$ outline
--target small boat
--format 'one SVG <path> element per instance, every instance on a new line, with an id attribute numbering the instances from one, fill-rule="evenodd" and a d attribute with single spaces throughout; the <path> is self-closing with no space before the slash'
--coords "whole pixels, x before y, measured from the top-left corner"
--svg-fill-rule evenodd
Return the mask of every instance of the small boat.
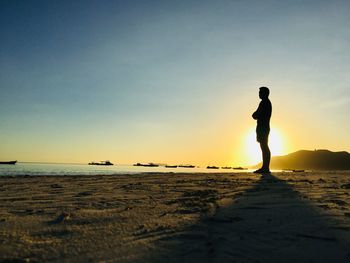
<path id="1" fill-rule="evenodd" d="M 247 168 L 239 167 L 233 167 L 233 169 L 238 170 L 247 170 Z"/>
<path id="2" fill-rule="evenodd" d="M 207 166 L 207 169 L 219 169 L 219 167 L 215 166 Z"/>
<path id="3" fill-rule="evenodd" d="M 6 161 L 0 162 L 0 164 L 8 164 L 13 165 L 17 163 L 17 159 L 16 161 Z"/>
<path id="4" fill-rule="evenodd" d="M 147 163 L 149 164 L 145 164 L 142 166 L 147 167 L 159 167 L 159 165 L 154 163 Z"/>
<path id="5" fill-rule="evenodd" d="M 143 164 L 141 163 L 137 163 L 132 166 L 150 167 L 159 167 L 159 165 L 154 163 Z"/>
<path id="6" fill-rule="evenodd" d="M 180 165 L 177 167 L 186 168 L 193 168 L 196 166 L 192 165 Z"/>
<path id="7" fill-rule="evenodd" d="M 291 171 L 294 172 L 305 172 L 305 170 L 300 170 L 302 169 L 299 170 L 295 169 Z"/>
<path id="8" fill-rule="evenodd" d="M 108 161 L 102 161 L 98 163 L 99 162 L 90 162 L 89 165 L 102 165 L 107 166 L 114 165 L 114 164 L 107 160 Z"/>
<path id="9" fill-rule="evenodd" d="M 177 168 L 179 166 L 175 165 L 167 165 L 164 167 L 169 168 Z"/>
<path id="10" fill-rule="evenodd" d="M 232 167 L 224 166 L 226 167 L 221 167 L 221 169 L 232 169 Z"/>

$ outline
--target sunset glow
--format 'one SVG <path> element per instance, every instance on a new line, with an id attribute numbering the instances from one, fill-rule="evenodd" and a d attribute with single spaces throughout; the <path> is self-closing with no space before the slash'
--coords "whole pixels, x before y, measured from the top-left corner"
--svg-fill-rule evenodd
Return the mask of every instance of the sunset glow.
<path id="1" fill-rule="evenodd" d="M 247 134 L 245 144 L 246 142 L 246 149 L 247 163 L 252 164 L 256 164 L 261 161 L 262 157 L 261 156 L 261 152 L 259 144 L 256 140 L 256 134 L 254 129 L 251 129 Z M 273 156 L 277 156 L 287 154 L 286 149 L 286 142 L 284 141 L 282 136 L 280 132 L 277 128 L 272 128 L 270 132 L 269 139 L 269 145 L 272 157 Z"/>

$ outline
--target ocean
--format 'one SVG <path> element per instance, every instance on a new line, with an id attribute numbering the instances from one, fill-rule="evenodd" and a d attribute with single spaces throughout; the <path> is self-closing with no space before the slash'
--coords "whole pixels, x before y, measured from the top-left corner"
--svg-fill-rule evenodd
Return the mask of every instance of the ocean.
<path id="1" fill-rule="evenodd" d="M 14 165 L 0 165 L 0 176 L 22 176 L 59 175 L 63 176 L 68 175 L 107 175 L 130 174 L 145 173 L 149 172 L 176 173 L 195 173 L 232 172 L 250 172 L 251 170 L 218 169 L 207 169 L 206 167 L 184 168 L 166 168 L 162 166 L 158 167 L 140 167 L 129 165 L 98 166 L 83 164 L 59 164 L 37 163 L 22 163 L 20 162 Z"/>

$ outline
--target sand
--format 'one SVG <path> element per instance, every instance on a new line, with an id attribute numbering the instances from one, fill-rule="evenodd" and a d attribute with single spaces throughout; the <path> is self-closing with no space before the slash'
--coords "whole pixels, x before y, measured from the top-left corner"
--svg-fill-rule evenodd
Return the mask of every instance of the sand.
<path id="1" fill-rule="evenodd" d="M 274 173 L 265 177 L 251 173 L 185 174 L 162 174 L 152 173 L 132 175 L 100 176 L 60 176 L 0 177 L 0 261 L 7 262 L 221 262 L 350 262 L 350 172 L 311 172 L 307 173 Z"/>

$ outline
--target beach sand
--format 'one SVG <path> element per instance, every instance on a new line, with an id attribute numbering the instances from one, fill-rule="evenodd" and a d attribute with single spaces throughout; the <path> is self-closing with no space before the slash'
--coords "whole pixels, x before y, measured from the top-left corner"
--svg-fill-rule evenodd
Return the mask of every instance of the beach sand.
<path id="1" fill-rule="evenodd" d="M 264 176 L 248 173 L 189 174 L 166 173 L 151 173 L 132 175 L 98 176 L 60 176 L 0 177 L 0 261 L 7 262 L 221 262 L 350 262 L 350 172 L 310 172 L 306 173 L 276 173 Z"/>

